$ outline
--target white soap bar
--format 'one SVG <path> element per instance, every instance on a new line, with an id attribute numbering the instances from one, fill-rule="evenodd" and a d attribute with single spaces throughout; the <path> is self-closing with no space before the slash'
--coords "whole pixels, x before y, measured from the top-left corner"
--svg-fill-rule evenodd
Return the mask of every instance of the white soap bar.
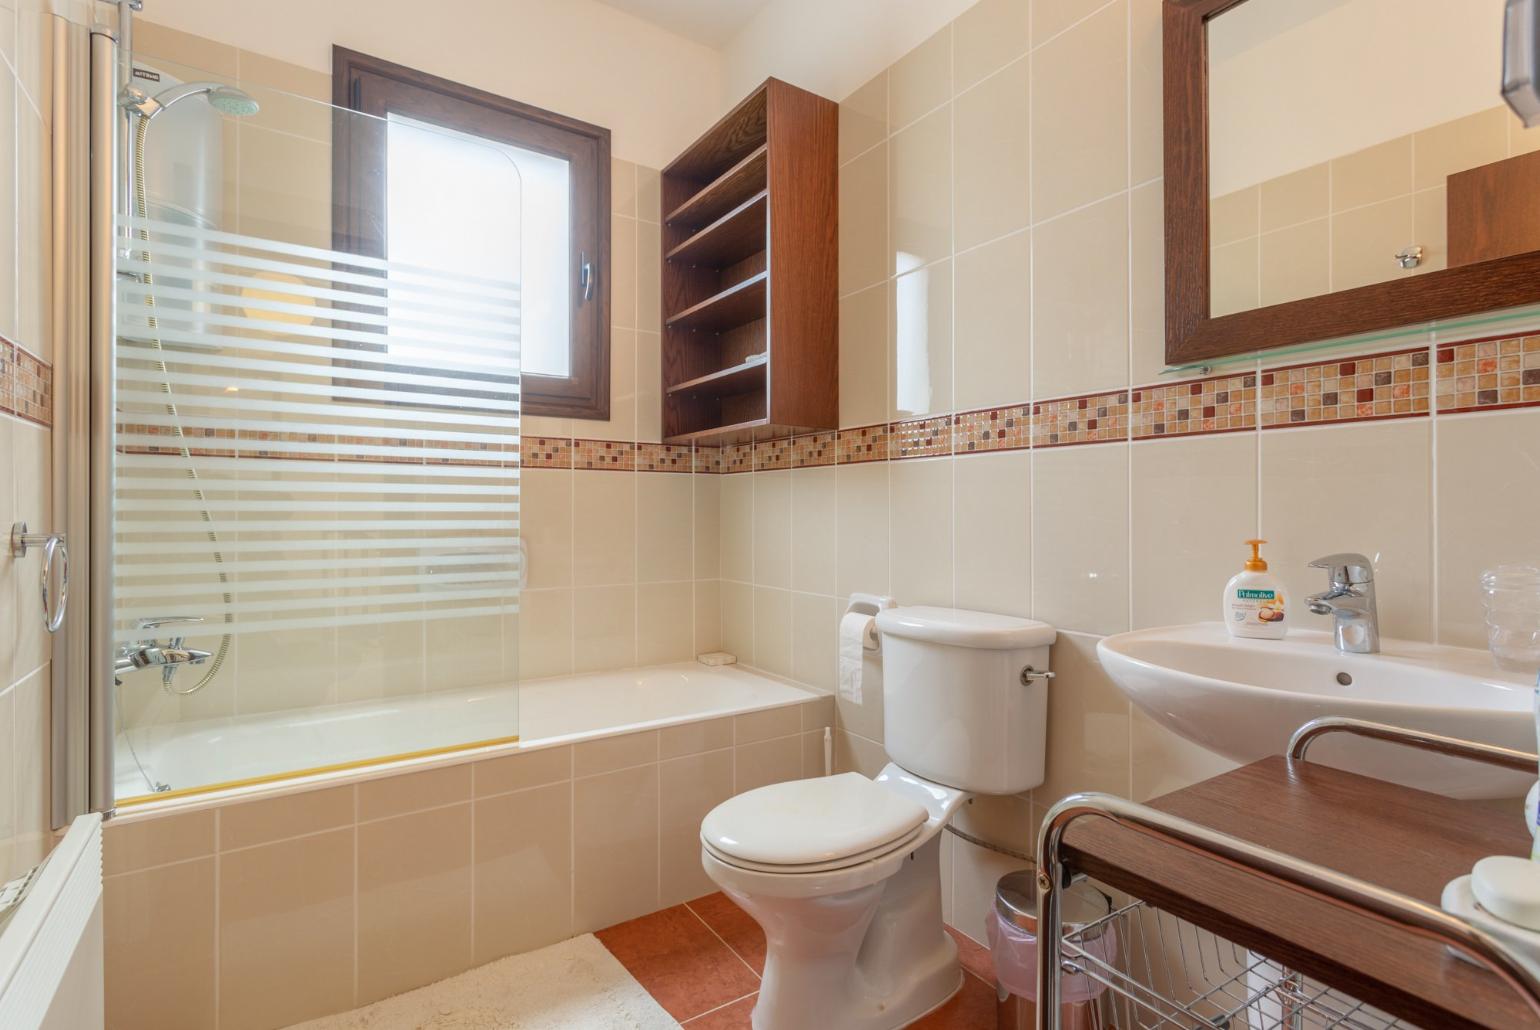
<path id="1" fill-rule="evenodd" d="M 697 661 L 701 664 L 712 667 L 717 667 L 736 664 L 738 660 L 736 656 L 727 652 L 717 651 L 698 654 Z"/>
<path id="2" fill-rule="evenodd" d="M 1472 871 L 1471 889 L 1477 903 L 1490 914 L 1507 922 L 1532 930 L 1540 930 L 1540 864 L 1528 859 L 1510 856 L 1490 856 L 1477 862 Z"/>

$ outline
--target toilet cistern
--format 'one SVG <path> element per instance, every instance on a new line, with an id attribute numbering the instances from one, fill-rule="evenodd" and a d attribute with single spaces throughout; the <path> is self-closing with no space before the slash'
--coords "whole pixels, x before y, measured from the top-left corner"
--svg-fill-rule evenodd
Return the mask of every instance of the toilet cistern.
<path id="1" fill-rule="evenodd" d="M 1335 645 L 1338 651 L 1347 654 L 1371 654 L 1380 652 L 1380 643 L 1373 566 L 1369 558 L 1357 553 L 1340 553 L 1319 558 L 1309 563 L 1311 568 L 1329 569 L 1330 588 L 1307 598 L 1308 607 L 1313 614 L 1332 616 Z"/>

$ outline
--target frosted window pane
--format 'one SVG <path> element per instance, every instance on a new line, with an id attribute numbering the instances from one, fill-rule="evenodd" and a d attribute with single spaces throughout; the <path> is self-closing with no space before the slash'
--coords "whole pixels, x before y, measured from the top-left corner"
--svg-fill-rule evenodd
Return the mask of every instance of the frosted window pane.
<path id="1" fill-rule="evenodd" d="M 476 276 L 522 282 L 522 371 L 561 377 L 571 375 L 570 323 L 572 268 L 570 249 L 570 166 L 564 159 L 391 115 L 388 132 L 387 182 L 388 256 L 393 260 Z"/>

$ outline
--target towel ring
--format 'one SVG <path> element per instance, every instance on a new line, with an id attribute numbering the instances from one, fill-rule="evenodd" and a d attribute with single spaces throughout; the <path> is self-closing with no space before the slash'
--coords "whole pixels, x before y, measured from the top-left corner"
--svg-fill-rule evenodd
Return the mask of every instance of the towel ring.
<path id="1" fill-rule="evenodd" d="M 69 554 L 64 534 L 30 534 L 25 521 L 13 524 L 11 532 L 11 552 L 14 557 L 25 557 L 31 547 L 42 546 L 44 553 L 39 585 L 45 627 L 50 634 L 55 633 L 62 627 L 67 609 L 70 577 Z M 56 560 L 61 564 L 59 588 L 56 602 L 52 597 L 53 570 Z"/>

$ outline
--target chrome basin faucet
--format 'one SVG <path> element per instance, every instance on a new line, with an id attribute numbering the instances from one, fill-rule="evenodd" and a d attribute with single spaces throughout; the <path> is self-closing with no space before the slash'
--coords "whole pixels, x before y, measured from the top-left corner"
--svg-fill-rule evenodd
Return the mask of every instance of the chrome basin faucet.
<path id="1" fill-rule="evenodd" d="M 1323 557 L 1309 563 L 1311 568 L 1329 569 L 1330 589 L 1307 597 L 1308 608 L 1316 615 L 1332 615 L 1335 645 L 1339 652 L 1357 654 L 1379 653 L 1380 645 L 1373 567 L 1368 557 L 1354 553 L 1343 553 Z"/>

